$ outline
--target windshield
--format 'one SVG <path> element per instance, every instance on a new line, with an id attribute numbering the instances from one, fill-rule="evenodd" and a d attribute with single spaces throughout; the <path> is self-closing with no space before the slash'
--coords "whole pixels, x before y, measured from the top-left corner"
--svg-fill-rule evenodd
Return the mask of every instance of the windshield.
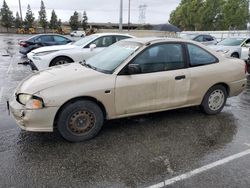
<path id="1" fill-rule="evenodd" d="M 240 46 L 245 39 L 246 38 L 229 38 L 225 39 L 218 43 L 217 45 L 230 46 Z"/>
<path id="2" fill-rule="evenodd" d="M 142 46 L 142 44 L 137 42 L 121 41 L 107 48 L 96 55 L 90 58 L 86 61 L 86 65 L 96 70 L 101 72 L 110 74 L 125 60 L 131 55 L 138 49 Z"/>
<path id="3" fill-rule="evenodd" d="M 85 45 L 94 39 L 98 37 L 98 35 L 92 35 L 85 37 L 73 43 L 72 44 L 76 46 L 84 46 Z"/>
<path id="4" fill-rule="evenodd" d="M 180 37 L 184 39 L 187 39 L 192 40 L 198 35 L 196 34 L 181 34 Z"/>

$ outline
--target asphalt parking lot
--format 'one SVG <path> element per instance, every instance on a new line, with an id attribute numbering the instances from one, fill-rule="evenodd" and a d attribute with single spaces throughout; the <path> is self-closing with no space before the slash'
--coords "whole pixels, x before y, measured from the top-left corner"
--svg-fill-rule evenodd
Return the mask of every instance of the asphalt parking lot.
<path id="1" fill-rule="evenodd" d="M 133 187 L 163 186 L 170 187 L 200 187 L 204 188 L 217 187 L 250 187 L 250 79 L 249 75 L 247 89 L 239 96 L 228 99 L 225 109 L 218 115 L 214 116 L 203 115 L 198 108 L 188 108 L 111 121 L 106 123 L 100 134 L 95 138 L 89 141 L 80 143 L 70 143 L 66 141 L 57 133 L 34 133 L 22 131 L 8 114 L 6 107 L 6 101 L 13 92 L 19 82 L 32 72 L 29 66 L 18 65 L 26 59 L 18 53 L 17 41 L 26 36 L 18 35 L 0 35 L 0 168 L 0 187 Z"/>

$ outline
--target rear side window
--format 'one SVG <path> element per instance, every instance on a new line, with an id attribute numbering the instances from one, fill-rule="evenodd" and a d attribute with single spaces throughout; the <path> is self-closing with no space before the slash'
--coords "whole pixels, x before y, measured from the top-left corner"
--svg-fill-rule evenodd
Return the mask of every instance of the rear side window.
<path id="1" fill-rule="evenodd" d="M 49 35 L 47 36 L 41 36 L 40 39 L 41 37 L 41 42 L 53 42 L 54 40 L 55 39 L 51 36 Z"/>
<path id="2" fill-rule="evenodd" d="M 197 37 L 194 39 L 194 40 L 198 42 L 203 42 L 203 36 L 201 35 Z"/>
<path id="3" fill-rule="evenodd" d="M 208 52 L 201 48 L 195 45 L 189 44 L 187 45 L 190 59 L 190 65 L 191 67 L 205 65 L 212 64 L 217 62 L 217 59 L 212 55 Z"/>
<path id="4" fill-rule="evenodd" d="M 54 36 L 54 41 L 57 42 L 66 42 L 66 38 L 59 36 Z"/>
<path id="5" fill-rule="evenodd" d="M 130 38 L 131 37 L 125 36 L 116 36 L 116 42 L 122 40 Z"/>

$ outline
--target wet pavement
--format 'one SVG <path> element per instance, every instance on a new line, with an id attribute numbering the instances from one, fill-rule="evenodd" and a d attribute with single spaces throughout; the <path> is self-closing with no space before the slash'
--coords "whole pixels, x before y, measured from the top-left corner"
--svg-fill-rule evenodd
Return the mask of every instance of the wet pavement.
<path id="1" fill-rule="evenodd" d="M 130 118 L 115 120 L 106 123 L 99 135 L 90 141 L 79 143 L 68 143 L 57 133 L 34 133 L 22 131 L 18 128 L 12 118 L 8 116 L 6 108 L 6 101 L 20 81 L 26 76 L 32 73 L 29 66 L 17 65 L 25 59 L 18 53 L 17 41 L 25 36 L 19 35 L 0 35 L 0 160 L 0 187 L 147 187 L 180 175 L 243 151 L 250 149 L 250 76 L 248 76 L 248 87 L 240 96 L 228 99 L 225 109 L 217 116 L 207 116 L 200 112 L 198 108 L 189 108 L 158 113 Z M 250 187 L 250 155 L 246 155 L 181 181 L 175 182 L 167 187 Z"/>

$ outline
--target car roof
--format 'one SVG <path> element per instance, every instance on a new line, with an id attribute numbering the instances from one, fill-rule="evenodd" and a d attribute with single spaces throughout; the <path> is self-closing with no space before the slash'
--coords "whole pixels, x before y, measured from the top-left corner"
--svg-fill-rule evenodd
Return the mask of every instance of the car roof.
<path id="1" fill-rule="evenodd" d="M 125 41 L 136 42 L 138 42 L 144 44 L 150 43 L 165 42 L 181 42 L 196 43 L 194 42 L 189 40 L 178 38 L 173 38 L 157 37 L 146 37 L 142 38 L 135 38 L 125 39 Z"/>
<path id="2" fill-rule="evenodd" d="M 31 38 L 41 36 L 51 36 L 52 35 L 57 36 L 61 36 L 66 38 L 68 37 L 55 33 L 48 33 L 44 34 L 38 34 L 31 37 Z"/>
<path id="3" fill-rule="evenodd" d="M 124 36 L 128 36 L 133 37 L 133 36 L 126 33 L 96 33 L 92 35 L 96 35 L 101 36 L 113 35 Z"/>

